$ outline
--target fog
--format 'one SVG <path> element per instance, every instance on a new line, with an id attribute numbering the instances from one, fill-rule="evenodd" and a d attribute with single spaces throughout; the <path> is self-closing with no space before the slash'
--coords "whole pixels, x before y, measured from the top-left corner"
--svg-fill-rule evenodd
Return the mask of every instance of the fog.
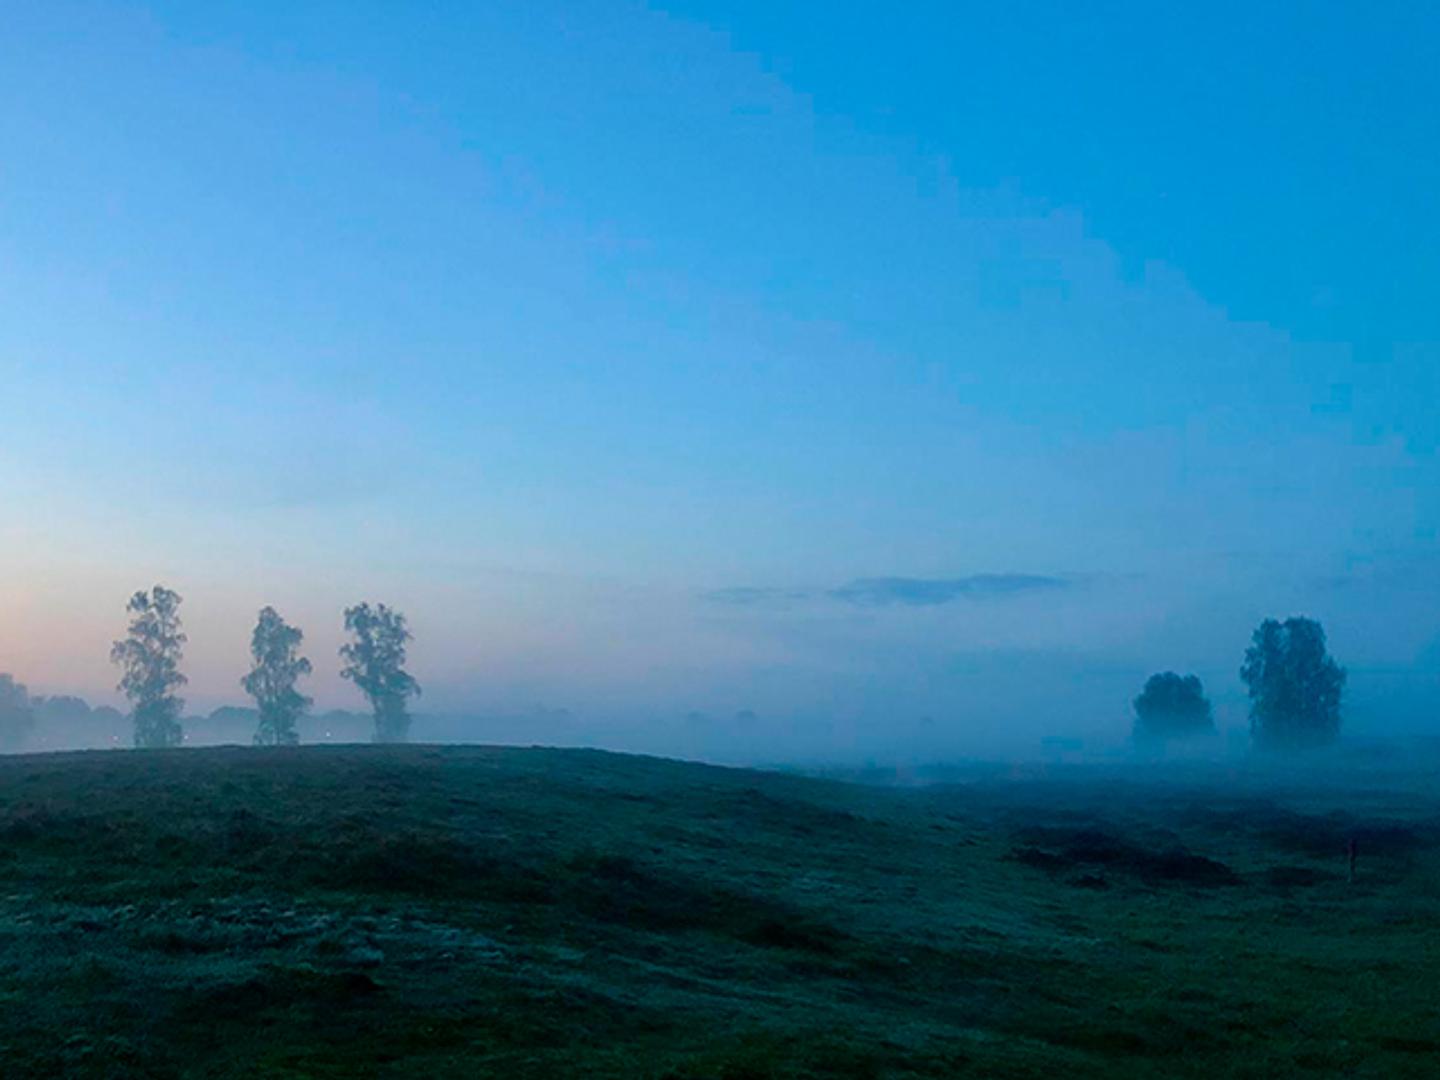
<path id="1" fill-rule="evenodd" d="M 989 575 L 940 581 L 865 581 L 833 587 L 738 587 L 708 591 L 667 606 L 645 591 L 599 590 L 606 604 L 574 603 L 564 636 L 540 634 L 487 655 L 475 637 L 412 608 L 411 666 L 425 692 L 414 704 L 413 742 L 583 746 L 744 765 L 914 767 L 973 758 L 1016 761 L 1119 761 L 1132 753 L 1133 701 L 1147 677 L 1160 669 L 1195 673 L 1213 705 L 1214 735 L 1169 747 L 1165 756 L 1231 760 L 1250 754 L 1250 704 L 1238 672 L 1253 623 L 1212 612 L 1186 626 L 1191 633 L 1228 629 L 1225 640 L 1192 639 L 1170 618 L 1141 618 L 1147 583 L 1052 576 Z M 1389 663 L 1374 639 L 1359 641 L 1354 628 L 1334 619 L 1326 624 L 1332 652 L 1347 669 L 1341 738 L 1357 745 L 1433 734 L 1440 695 L 1440 650 L 1431 639 L 1408 660 Z M 239 688 L 250 625 L 238 610 L 223 627 L 202 593 L 186 601 L 184 745 L 250 744 L 258 715 Z M 33 725 L 4 748 L 12 752 L 131 746 L 128 706 L 115 691 L 102 640 L 92 654 L 46 653 L 35 666 L 53 672 L 84 672 L 90 681 L 66 686 L 13 673 L 32 699 Z M 316 700 L 298 725 L 301 743 L 365 742 L 371 738 L 372 722 L 361 695 L 337 678 L 339 629 L 333 622 L 310 632 L 303 648 L 316 672 L 300 686 Z M 1350 589 L 1342 613 L 1373 600 Z M 1401 641 L 1402 609 L 1391 606 L 1388 624 Z M 116 604 L 108 630 L 117 637 L 124 624 Z"/>
<path id="2" fill-rule="evenodd" d="M 0 44 L 0 128 L 10 148 L 0 209 L 0 667 L 39 696 L 72 695 L 125 712 L 108 659 L 130 593 L 162 581 L 185 597 L 185 725 L 191 743 L 247 738 L 216 709 L 249 706 L 239 688 L 256 611 L 271 604 L 305 633 L 313 706 L 301 739 L 367 738 L 366 725 L 319 718 L 367 707 L 338 671 L 342 610 L 368 597 L 404 611 L 415 633 L 416 740 L 579 743 L 741 763 L 1037 758 L 1067 740 L 1104 754 L 1128 744 L 1134 695 L 1159 670 L 1198 674 L 1214 706 L 1217 747 L 1244 747 L 1250 710 L 1237 670 L 1261 619 L 1317 618 L 1346 671 L 1343 737 L 1397 737 L 1434 731 L 1440 709 L 1440 444 L 1433 185 L 1414 148 L 1432 146 L 1431 66 L 1350 28 L 1216 82 L 1206 60 L 1177 84 L 1168 47 L 1126 49 L 1124 80 L 1095 79 L 1081 22 L 1054 38 L 997 15 L 983 27 L 917 9 L 877 33 L 837 14 L 825 22 L 641 6 L 452 6 L 420 26 L 407 12 L 336 9 L 280 26 L 259 7 L 199 18 L 179 5 L 36 6 Z M 124 744 L 124 724 L 37 723 L 32 746 Z M 1218 19 L 1182 33 L 1228 50 L 1236 39 Z M 1396 78 L 1356 83 L 1355 47 Z M 1125 27 L 1176 41 L 1148 17 Z"/>

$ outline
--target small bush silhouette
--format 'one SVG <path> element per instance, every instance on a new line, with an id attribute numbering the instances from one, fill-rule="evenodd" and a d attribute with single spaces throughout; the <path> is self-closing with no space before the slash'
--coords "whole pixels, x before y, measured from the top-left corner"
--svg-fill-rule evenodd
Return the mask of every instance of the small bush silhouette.
<path id="1" fill-rule="evenodd" d="M 1136 738 L 1144 742 L 1214 733 L 1215 729 L 1211 707 L 1198 677 L 1194 675 L 1181 676 L 1173 671 L 1151 675 L 1133 704 L 1136 716 L 1134 732 Z"/>

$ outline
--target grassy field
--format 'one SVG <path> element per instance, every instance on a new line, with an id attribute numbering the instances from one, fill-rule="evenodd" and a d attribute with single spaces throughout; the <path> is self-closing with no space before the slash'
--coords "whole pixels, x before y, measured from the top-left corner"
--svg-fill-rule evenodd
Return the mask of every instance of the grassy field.
<path id="1" fill-rule="evenodd" d="M 744 1077 L 1017 1076 L 1436 1076 L 1440 1067 L 1440 800 L 1424 783 L 1326 783 L 1197 769 L 1156 782 L 1140 771 L 1088 768 L 1015 773 L 977 767 L 955 784 L 899 789 L 589 752 L 420 746 L 107 752 L 0 758 L 0 1076 Z M 1346 843 L 1355 836 L 1360 856 L 1356 882 L 1346 882 Z"/>

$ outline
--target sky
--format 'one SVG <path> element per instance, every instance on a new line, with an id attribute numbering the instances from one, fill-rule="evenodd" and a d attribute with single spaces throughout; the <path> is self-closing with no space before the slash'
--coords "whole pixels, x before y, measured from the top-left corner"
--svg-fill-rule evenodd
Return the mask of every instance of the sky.
<path id="1" fill-rule="evenodd" d="M 37 690 L 117 702 L 107 655 L 129 593 L 161 581 L 184 595 L 192 708 L 237 702 L 254 612 L 270 603 L 306 631 L 320 706 L 359 706 L 336 661 L 344 605 L 384 600 L 409 616 L 425 709 L 463 716 L 565 716 L 563 737 L 711 754 L 896 756 L 1032 747 L 1046 734 L 1122 739 L 1137 686 L 1155 669 L 1200 673 L 1226 726 L 1245 723 L 1237 669 L 1251 630 L 1265 616 L 1320 617 L 1350 678 L 1351 730 L 1440 730 L 1440 199 L 1440 10 L 1413 4 L 1007 5 L 719 3 L 27 3 L 0 1 L 0 629 L 0 665 Z M 482 718 L 446 733 L 485 739 Z"/>

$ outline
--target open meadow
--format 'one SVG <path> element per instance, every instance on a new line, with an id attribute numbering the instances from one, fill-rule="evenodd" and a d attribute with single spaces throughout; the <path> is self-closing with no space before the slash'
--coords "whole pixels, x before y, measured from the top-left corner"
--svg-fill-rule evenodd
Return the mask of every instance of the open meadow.
<path id="1" fill-rule="evenodd" d="M 1139 767 L 967 768 L 945 785 L 887 787 L 585 751 L 415 746 L 60 753 L 0 759 L 0 1066 L 5 1077 L 574 1076 L 600 1077 L 1219 1076 L 1434 1076 L 1440 1059 L 1440 801 L 1424 777 L 1278 778 L 1255 767 L 1170 769 L 1161 781 Z M 1355 881 L 1347 881 L 1347 844 L 1358 852 Z"/>

